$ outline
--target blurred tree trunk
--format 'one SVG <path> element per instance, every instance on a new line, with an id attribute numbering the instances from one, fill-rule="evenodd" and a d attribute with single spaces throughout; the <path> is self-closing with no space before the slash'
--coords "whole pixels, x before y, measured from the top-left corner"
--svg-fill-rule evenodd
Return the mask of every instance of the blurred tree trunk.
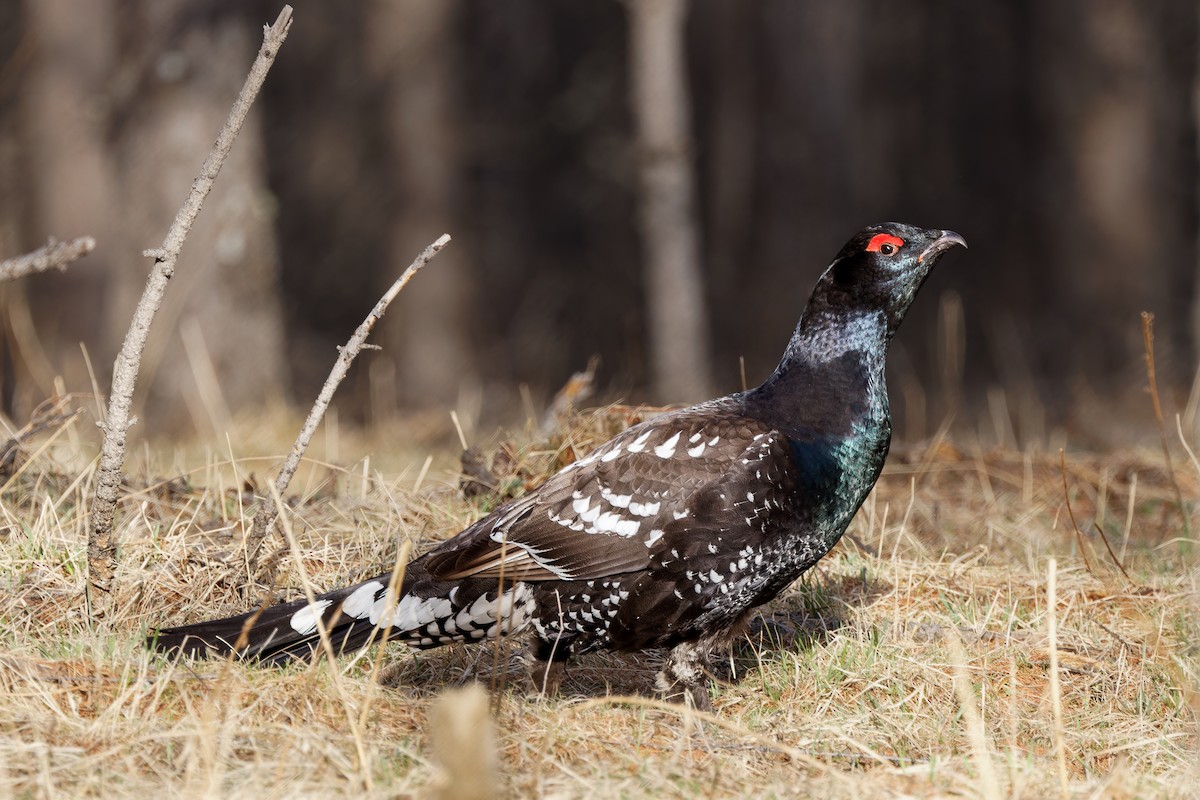
<path id="1" fill-rule="evenodd" d="M 363 43 L 367 5 L 319 3 L 305 5 L 288 39 L 288 51 L 271 72 L 259 104 L 264 125 L 269 185 L 280 199 L 277 239 L 283 264 L 287 265 L 281 276 L 288 345 L 286 349 L 293 396 L 306 405 L 317 394 L 327 377 L 336 349 L 362 320 L 367 306 L 383 291 L 378 234 L 389 214 L 380 199 L 377 150 L 376 97 L 364 66 Z M 355 368 L 335 400 L 343 419 L 360 419 L 366 404 L 363 370 Z M 368 367 L 380 359 L 375 355 L 361 364 Z"/>
<path id="2" fill-rule="evenodd" d="M 841 0 L 835 3 L 794 3 L 784 0 L 763 5 L 754 40 L 744 49 L 759 58 L 758 79 L 760 83 L 754 109 L 758 122 L 754 143 L 756 184 L 751 212 L 746 217 L 752 228 L 731 286 L 742 308 L 758 308 L 755 325 L 732 323 L 721 338 L 740 336 L 751 386 L 773 369 L 815 282 L 844 240 L 864 223 L 879 221 L 864 212 L 884 188 L 881 177 L 869 174 L 880 149 L 871 136 L 874 126 L 860 124 L 856 116 L 864 94 L 874 94 L 868 108 L 877 110 L 888 92 L 865 88 L 864 72 L 874 26 L 866 23 L 874 16 L 861 0 Z M 878 47 L 887 52 L 900 48 L 892 40 Z M 862 48 L 846 48 L 845 41 L 862 40 Z M 915 7 L 905 6 L 905 17 L 918 12 Z"/>
<path id="3" fill-rule="evenodd" d="M 0 260 L 29 249 L 23 234 L 27 229 L 28 187 L 23 166 L 18 87 L 28 70 L 28 57 L 33 53 L 33 41 L 24 23 L 23 6 L 18 3 L 0 4 Z M 26 303 L 23 286 L 19 283 L 0 287 L 0 414 L 11 418 L 14 410 L 17 353 L 10 320 L 9 303 Z"/>
<path id="4" fill-rule="evenodd" d="M 32 277 L 25 288 L 30 298 L 26 318 L 18 319 L 26 309 L 16 309 L 9 321 L 17 331 L 21 357 L 32 380 L 21 389 L 27 396 L 18 405 L 33 405 L 53 392 L 53 378 L 62 375 L 70 391 L 90 391 L 90 381 L 79 343 L 85 343 L 97 369 L 103 373 L 117 350 L 99 345 L 95 333 L 102 328 L 104 287 L 112 274 L 112 266 L 125 260 L 117 234 L 120 215 L 107 129 L 114 51 L 112 23 L 115 12 L 111 0 L 79 4 L 70 0 L 30 0 L 25 4 L 26 21 L 37 48 L 24 98 L 24 146 L 31 156 L 26 173 L 33 191 L 30 219 L 32 233 L 25 245 L 40 244 L 52 235 L 63 239 L 86 234 L 96 237 L 98 247 L 81 269 Z"/>
<path id="5" fill-rule="evenodd" d="M 661 402 L 691 402 L 711 395 L 709 332 L 700 262 L 693 168 L 692 138 L 684 40 L 687 0 L 628 0 L 632 92 L 641 162 L 641 223 L 648 301 L 652 393 Z"/>
<path id="6" fill-rule="evenodd" d="M 763 98 L 761 71 L 767 60 L 759 48 L 759 15 L 747 14 L 742 6 L 725 0 L 692 0 L 691 27 L 694 51 L 704 55 L 695 59 L 691 90 L 695 111 L 697 138 L 706 135 L 697 155 L 698 194 L 707 280 L 706 301 L 718 298 L 739 306 L 758 288 L 750 276 L 763 270 L 756 269 L 759 250 L 755 194 L 760 188 L 755 167 L 761 118 L 758 107 Z M 740 387 L 740 363 L 722 356 L 741 355 L 751 384 L 761 375 L 755 347 L 746 347 L 749 332 L 738 314 L 726 318 L 714 317 L 709 333 L 725 344 L 709 369 L 718 392 Z"/>
<path id="7" fill-rule="evenodd" d="M 394 202 L 390 203 L 385 262 L 378 267 L 380 285 L 389 284 L 419 251 L 445 231 L 455 235 L 455 186 L 460 182 L 454 70 L 456 3 L 445 0 L 376 0 L 368 9 L 366 49 L 369 66 L 378 81 L 385 150 L 379 169 L 384 172 Z M 449 246 L 396 302 L 384 332 L 390 353 L 397 363 L 395 393 L 401 401 L 418 406 L 444 406 L 457 400 L 461 388 L 478 384 L 470 343 L 472 290 L 464 239 Z M 385 370 L 373 373 L 373 377 L 391 375 Z"/>
<path id="8" fill-rule="evenodd" d="M 1197 237 L 1195 267 L 1192 288 L 1191 325 L 1192 365 L 1194 369 L 1192 395 L 1189 402 L 1191 418 L 1191 422 L 1196 428 L 1194 435 L 1200 435 L 1200 411 L 1197 407 L 1200 398 L 1197 394 L 1200 390 L 1200 224 L 1196 224 L 1195 231 Z M 1193 143 L 1200 156 L 1200 56 L 1195 60 L 1192 78 L 1192 92 L 1193 96 L 1192 117 Z M 1200 13 L 1197 13 L 1196 23 L 1193 27 L 1195 45 L 1192 52 L 1200 48 Z M 1193 188 L 1196 198 L 1200 201 L 1200 174 L 1195 174 L 1196 184 Z M 1193 223 L 1200 223 L 1200 203 L 1198 201 L 1197 214 Z"/>
<path id="9" fill-rule="evenodd" d="M 157 410 L 149 420 L 172 428 L 187 423 L 186 410 L 199 428 L 220 433 L 231 410 L 255 408 L 281 399 L 285 378 L 284 346 L 272 202 L 266 183 L 260 116 L 255 112 L 247 121 L 189 237 L 144 356 L 141 381 Z M 181 0 L 135 0 L 126 4 L 120 17 L 121 58 L 118 100 L 114 119 L 122 184 L 120 205 L 127 233 L 127 253 L 111 292 L 107 328 L 111 347 L 119 346 L 150 265 L 138 254 L 161 241 L 240 89 L 257 47 L 259 26 L 227 6 Z"/>
<path id="10" fill-rule="evenodd" d="M 1074 1 L 1038 5 L 1042 49 L 1040 71 L 1048 77 L 1040 111 L 1048 116 L 1055 134 L 1047 146 L 1053 154 L 1042 198 L 1055 231 L 1046 260 L 1055 265 L 1046 288 L 1055 297 L 1070 298 L 1055 309 L 1057 319 L 1046 320 L 1047 339 L 1061 355 L 1048 372 L 1076 377 L 1073 400 L 1096 400 L 1143 378 L 1140 310 L 1158 312 L 1157 346 L 1160 376 L 1164 383 L 1178 385 L 1183 377 L 1180 357 L 1190 346 L 1186 335 L 1189 295 L 1180 257 L 1194 248 L 1195 205 L 1178 179 L 1179 169 L 1196 157 L 1181 146 L 1178 132 L 1191 126 L 1187 101 L 1191 91 L 1190 80 L 1171 61 L 1179 50 L 1169 40 L 1183 35 L 1185 48 L 1194 49 L 1195 8 L 1166 4 L 1150 15 L 1138 0 Z"/>

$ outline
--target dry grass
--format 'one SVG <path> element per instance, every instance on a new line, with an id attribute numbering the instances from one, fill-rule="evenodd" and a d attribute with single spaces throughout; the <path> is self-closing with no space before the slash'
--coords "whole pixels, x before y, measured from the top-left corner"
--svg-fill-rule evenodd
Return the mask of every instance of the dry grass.
<path id="1" fill-rule="evenodd" d="M 139 454 L 119 517 L 122 545 L 115 620 L 94 628 L 84 599 L 85 525 L 96 443 L 77 420 L 63 420 L 24 443 L 25 460 L 3 468 L 0 512 L 0 796 L 191 796 L 250 797 L 422 795 L 445 783 L 431 751 L 427 715 L 439 693 L 475 680 L 497 687 L 494 716 L 501 796 L 589 797 L 904 796 L 1061 797 L 1056 747 L 1061 743 L 1071 797 L 1179 797 L 1197 794 L 1200 573 L 1159 454 L 1151 450 L 1066 459 L 1076 534 L 1065 505 L 1058 454 L 939 446 L 899 450 L 843 544 L 791 592 L 771 605 L 756 637 L 732 655 L 733 680 L 716 690 L 713 716 L 690 715 L 647 694 L 654 658 L 601 654 L 580 660 L 556 700 L 528 697 L 511 653 L 457 647 L 419 654 L 391 645 L 377 674 L 374 656 L 279 670 L 232 663 L 174 663 L 143 651 L 146 628 L 244 610 L 233 589 L 221 583 L 241 529 L 253 516 L 243 484 L 253 471 L 263 485 L 272 462 L 242 458 L 248 452 L 277 452 L 292 430 L 284 422 L 248 427 L 221 453 Z M 427 471 L 415 450 L 390 464 L 314 465 L 297 482 L 289 517 L 313 582 L 325 588 L 390 566 L 404 537 L 418 549 L 476 518 L 494 498 L 467 503 L 458 495 L 448 454 Z M 511 447 L 506 486 L 530 482 L 624 424 L 628 413 L 582 417 L 562 442 Z M 1184 499 L 1200 498 L 1200 469 L 1182 460 L 1176 473 Z M 325 437 L 327 453 L 379 452 L 379 435 L 372 443 Z M 1055 640 L 1048 639 L 1047 565 L 1056 558 Z M 285 555 L 282 592 L 299 595 L 299 570 Z M 1055 709 L 1049 681 L 1052 655 L 1060 667 L 1061 706 Z M 1125 557 L 1128 582 L 1113 564 L 1096 529 Z"/>

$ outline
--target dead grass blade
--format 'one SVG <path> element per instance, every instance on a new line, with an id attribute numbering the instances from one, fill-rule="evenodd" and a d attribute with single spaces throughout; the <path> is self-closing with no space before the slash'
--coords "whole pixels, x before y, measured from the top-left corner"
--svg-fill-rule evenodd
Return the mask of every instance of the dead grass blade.
<path id="1" fill-rule="evenodd" d="M 373 644 L 376 634 L 380 637 L 373 662 L 368 685 L 363 699 L 359 720 L 360 729 L 365 728 L 374 694 L 374 688 L 378 685 L 383 656 L 387 645 L 398 597 L 398 588 L 402 586 L 411 548 L 411 542 L 406 540 L 399 549 L 385 595 L 385 605 L 384 612 L 380 619 L 380 623 L 387 619 L 387 624 L 381 627 L 378 623 L 364 647 L 363 653 Z"/>
<path id="2" fill-rule="evenodd" d="M 1156 424 L 1159 432 L 1164 461 L 1169 480 L 1174 490 L 1176 502 L 1181 518 L 1185 540 L 1191 538 L 1190 523 L 1179 484 L 1176 478 L 1168 445 L 1165 424 L 1165 419 L 1160 399 L 1156 375 L 1153 328 L 1154 314 L 1147 312 L 1141 314 L 1149 391 L 1151 395 Z"/>
<path id="3" fill-rule="evenodd" d="M 343 683 L 341 672 L 336 661 L 336 655 L 322 614 L 318 612 L 314 616 L 322 649 L 328 660 L 330 677 L 334 687 L 340 698 L 356 749 L 359 762 L 358 766 L 363 790 L 370 791 L 372 787 L 369 758 L 357 717 L 354 713 L 353 704 Z M 277 517 L 286 539 L 297 571 L 301 579 L 305 595 L 310 607 L 316 608 L 316 593 L 304 564 L 304 559 L 294 534 L 289 515 L 281 512 Z M 270 487 L 277 508 L 286 508 L 272 483 Z M 314 655 L 314 663 L 319 661 Z"/>
<path id="4" fill-rule="evenodd" d="M 970 676 L 967 671 L 967 661 L 961 638 L 956 630 L 946 638 L 954 672 L 954 684 L 966 727 L 982 793 L 987 800 L 1001 800 L 1002 792 L 993 766 L 991 753 L 982 721 L 981 712 L 976 706 L 976 699 Z"/>
<path id="5" fill-rule="evenodd" d="M 1050 558 L 1048 564 L 1047 589 L 1047 626 L 1049 665 L 1049 679 L 1053 717 L 1053 736 L 1061 794 L 1064 800 L 1069 800 L 1070 796 L 1066 758 L 1065 733 L 1063 719 L 1062 695 L 1060 681 L 1057 636 L 1057 614 L 1056 559 Z"/>
<path id="6" fill-rule="evenodd" d="M 633 695 L 611 695 L 584 701 L 569 707 L 566 714 L 577 715 L 594 708 L 605 706 L 624 706 L 650 708 L 680 717 L 685 726 L 690 728 L 693 722 L 705 722 L 784 755 L 797 763 L 803 764 L 825 775 L 836 776 L 840 775 L 827 764 L 800 750 L 737 725 L 716 714 L 699 710 L 687 705 Z"/>
<path id="7" fill-rule="evenodd" d="M 489 712 L 488 694 L 479 684 L 473 683 L 464 687 L 447 691 L 434 701 L 429 714 L 432 747 L 442 773 L 435 785 L 432 796 L 437 800 L 489 800 L 497 796 L 499 768 L 493 724 Z"/>

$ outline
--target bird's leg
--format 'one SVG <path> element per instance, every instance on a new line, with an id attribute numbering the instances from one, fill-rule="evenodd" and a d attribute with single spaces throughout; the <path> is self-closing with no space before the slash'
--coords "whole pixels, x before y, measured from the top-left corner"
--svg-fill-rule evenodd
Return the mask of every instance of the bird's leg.
<path id="1" fill-rule="evenodd" d="M 567 640 L 562 639 L 548 640 L 536 638 L 529 648 L 526 659 L 529 677 L 535 691 L 542 696 L 551 697 L 557 695 L 565 674 L 565 669 L 571 649 Z"/>
<path id="2" fill-rule="evenodd" d="M 703 643 L 687 642 L 675 646 L 670 652 L 662 668 L 657 674 L 654 688 L 663 693 L 665 699 L 673 701 L 682 701 L 701 711 L 711 711 L 711 699 L 709 693 L 709 648 Z"/>

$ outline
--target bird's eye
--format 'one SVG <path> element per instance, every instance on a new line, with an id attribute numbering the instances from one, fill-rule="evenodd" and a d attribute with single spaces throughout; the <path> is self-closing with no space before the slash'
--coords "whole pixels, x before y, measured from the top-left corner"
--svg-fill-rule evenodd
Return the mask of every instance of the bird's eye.
<path id="1" fill-rule="evenodd" d="M 880 233 L 873 236 L 868 243 L 866 249 L 867 252 L 877 252 L 883 255 L 891 255 L 897 252 L 900 247 L 904 245 L 904 241 L 896 236 L 884 233 Z"/>

